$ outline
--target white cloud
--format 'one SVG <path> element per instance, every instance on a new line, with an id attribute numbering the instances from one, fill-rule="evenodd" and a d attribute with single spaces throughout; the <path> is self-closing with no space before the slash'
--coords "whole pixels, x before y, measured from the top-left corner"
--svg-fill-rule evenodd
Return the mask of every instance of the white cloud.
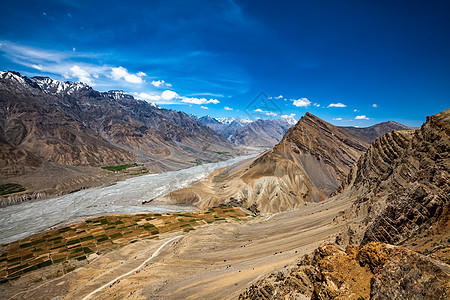
<path id="1" fill-rule="evenodd" d="M 318 107 L 320 107 L 320 104 L 316 103 L 314 103 L 313 106 Z"/>
<path id="2" fill-rule="evenodd" d="M 343 119 L 340 117 L 336 118 L 331 119 L 333 120 L 340 121 Z"/>
<path id="3" fill-rule="evenodd" d="M 280 99 L 284 97 L 281 95 L 278 96 L 274 98 L 276 99 Z"/>
<path id="4" fill-rule="evenodd" d="M 180 96 L 175 92 L 170 90 L 166 90 L 162 92 L 161 97 L 162 99 L 167 100 L 171 100 L 175 98 L 177 98 Z"/>
<path id="5" fill-rule="evenodd" d="M 142 92 L 143 93 L 135 93 L 136 96 L 141 99 L 151 101 L 157 101 L 161 100 L 161 96 L 159 95 L 150 94 Z"/>
<path id="6" fill-rule="evenodd" d="M 293 101 L 293 105 L 297 107 L 307 107 L 312 103 L 306 98 L 301 98 L 296 100 L 291 100 Z"/>
<path id="7" fill-rule="evenodd" d="M 130 74 L 127 69 L 121 66 L 117 67 L 113 67 L 111 70 L 111 75 L 113 79 L 117 80 L 122 79 L 122 78 L 128 82 L 136 84 L 141 84 L 144 82 L 143 81 L 142 77 L 147 75 L 145 73 L 141 72 L 140 72 L 136 74 Z"/>
<path id="8" fill-rule="evenodd" d="M 292 118 L 296 116 L 296 114 L 294 113 L 289 114 L 291 115 L 282 115 L 279 117 L 284 118 Z"/>
<path id="9" fill-rule="evenodd" d="M 359 112 L 360 111 L 356 109 L 352 110 L 355 112 Z"/>
<path id="10" fill-rule="evenodd" d="M 154 80 L 150 83 L 154 86 L 157 87 L 157 88 L 167 86 L 165 87 L 170 87 L 173 85 L 169 83 L 167 83 L 163 80 L 158 80 L 156 81 Z"/>
<path id="11" fill-rule="evenodd" d="M 369 120 L 368 116 L 367 118 L 366 115 L 359 115 L 354 118 L 357 120 Z"/>
<path id="12" fill-rule="evenodd" d="M 347 106 L 346 105 L 342 103 L 331 103 L 329 106 L 328 104 L 328 108 L 333 107 L 343 108 Z"/>
<path id="13" fill-rule="evenodd" d="M 264 114 L 268 116 L 277 116 L 277 114 L 273 112 L 269 111 L 264 111 L 258 108 L 259 109 L 255 109 L 254 111 L 259 113 Z"/>
<path id="14" fill-rule="evenodd" d="M 74 65 L 70 70 L 72 71 L 73 77 L 77 77 L 79 81 L 83 82 L 90 85 L 94 85 L 94 83 L 92 81 L 91 76 L 88 72 L 77 65 Z"/>
<path id="15" fill-rule="evenodd" d="M 183 96 L 182 98 L 181 96 L 181 101 L 186 103 L 197 104 L 199 105 L 204 104 L 210 104 L 208 103 L 216 104 L 220 103 L 220 101 L 216 99 L 210 99 L 208 100 L 205 98 L 187 97 Z"/>
<path id="16" fill-rule="evenodd" d="M 209 108 L 205 106 L 201 106 L 202 109 L 209 109 Z"/>
<path id="17" fill-rule="evenodd" d="M 373 104 L 372 106 L 373 108 L 377 108 L 377 104 Z"/>
<path id="18" fill-rule="evenodd" d="M 232 111 L 234 109 L 226 106 L 223 108 L 228 111 Z"/>

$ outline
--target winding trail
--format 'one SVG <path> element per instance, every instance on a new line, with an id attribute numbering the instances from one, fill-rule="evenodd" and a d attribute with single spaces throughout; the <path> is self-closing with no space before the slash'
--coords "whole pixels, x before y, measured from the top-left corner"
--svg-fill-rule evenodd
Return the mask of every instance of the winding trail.
<path id="1" fill-rule="evenodd" d="M 100 287 L 83 297 L 82 300 L 86 300 L 98 292 L 111 285 L 112 285 L 119 280 L 137 271 L 143 267 L 151 260 L 158 255 L 161 250 L 169 243 L 183 236 L 175 236 L 167 241 L 163 244 L 147 259 L 140 265 L 134 269 L 126 273 L 119 276 Z"/>

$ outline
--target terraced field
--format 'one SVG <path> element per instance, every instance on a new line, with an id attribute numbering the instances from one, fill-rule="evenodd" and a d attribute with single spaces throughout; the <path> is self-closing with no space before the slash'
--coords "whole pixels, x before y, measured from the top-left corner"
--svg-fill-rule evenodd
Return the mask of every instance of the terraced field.
<path id="1" fill-rule="evenodd" d="M 90 254 L 101 254 L 137 241 L 141 239 L 155 238 L 161 233 L 173 231 L 190 231 L 201 225 L 229 219 L 242 219 L 250 216 L 239 208 L 227 207 L 225 208 L 215 208 L 205 211 L 197 211 L 185 213 L 144 214 L 130 215 L 111 215 L 89 219 L 83 222 L 42 233 L 14 242 L 0 246 L 0 283 L 19 278 L 22 274 L 55 264 L 70 260 L 82 261 L 88 259 Z M 65 274 L 72 269 L 64 269 Z"/>

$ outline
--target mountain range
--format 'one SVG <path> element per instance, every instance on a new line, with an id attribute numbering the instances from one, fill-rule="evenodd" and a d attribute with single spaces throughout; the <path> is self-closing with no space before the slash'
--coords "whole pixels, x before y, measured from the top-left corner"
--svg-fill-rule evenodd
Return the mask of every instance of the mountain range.
<path id="1" fill-rule="evenodd" d="M 52 190 L 53 194 L 68 189 L 77 189 L 99 184 L 99 182 L 88 184 L 87 181 L 100 181 L 105 172 L 98 167 L 128 164 L 137 164 L 145 166 L 150 173 L 185 168 L 200 163 L 224 160 L 238 153 L 237 149 L 225 138 L 183 112 L 160 108 L 145 101 L 137 100 L 121 91 L 97 92 L 85 83 L 63 82 L 44 77 L 27 78 L 17 72 L 0 72 L 0 171 L 3 175 L 0 182 L 9 182 L 13 181 L 26 186 L 29 191 Z"/>
<path id="2" fill-rule="evenodd" d="M 238 146 L 262 147 L 272 147 L 279 142 L 287 130 L 297 123 L 292 117 L 279 119 L 267 120 L 259 119 L 255 121 L 247 119 L 221 118 L 213 118 L 209 116 L 204 116 L 198 119 L 199 122 L 207 126 L 228 139 L 229 141 Z"/>
<path id="3" fill-rule="evenodd" d="M 375 134 L 370 137 L 363 136 L 366 129 L 356 129 L 351 131 L 344 127 L 339 128 L 307 112 L 295 126 L 289 129 L 279 143 L 273 148 L 251 162 L 214 172 L 204 180 L 187 188 L 176 191 L 164 197 L 160 201 L 191 203 L 202 208 L 206 208 L 221 205 L 239 205 L 250 209 L 255 212 L 277 212 L 295 209 L 309 202 L 317 202 L 328 198 L 330 194 L 338 188 L 341 181 L 345 179 L 354 164 L 370 145 L 368 142 L 388 132 L 406 127 L 393 122 L 383 123 L 373 126 L 369 131 Z M 361 140 L 360 136 L 366 137 Z"/>

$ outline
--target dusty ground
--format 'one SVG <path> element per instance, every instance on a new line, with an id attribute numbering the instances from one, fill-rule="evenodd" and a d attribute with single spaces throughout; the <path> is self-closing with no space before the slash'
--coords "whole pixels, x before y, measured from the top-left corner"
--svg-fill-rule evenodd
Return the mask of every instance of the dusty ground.
<path id="1" fill-rule="evenodd" d="M 162 234 L 159 239 L 141 241 L 99 256 L 89 263 L 64 276 L 47 281 L 40 281 L 38 271 L 1 286 L 1 292 L 4 299 L 81 299 L 87 295 L 89 299 L 146 299 L 150 298 L 165 299 L 213 299 L 236 298 L 239 293 L 260 277 L 283 267 L 295 261 L 300 255 L 311 252 L 324 241 L 332 239 L 346 224 L 336 226 L 332 221 L 338 212 L 348 207 L 349 203 L 342 201 L 328 201 L 318 204 L 308 205 L 297 211 L 277 214 L 270 217 L 259 217 L 247 222 L 215 223 L 184 234 L 180 233 Z"/>

